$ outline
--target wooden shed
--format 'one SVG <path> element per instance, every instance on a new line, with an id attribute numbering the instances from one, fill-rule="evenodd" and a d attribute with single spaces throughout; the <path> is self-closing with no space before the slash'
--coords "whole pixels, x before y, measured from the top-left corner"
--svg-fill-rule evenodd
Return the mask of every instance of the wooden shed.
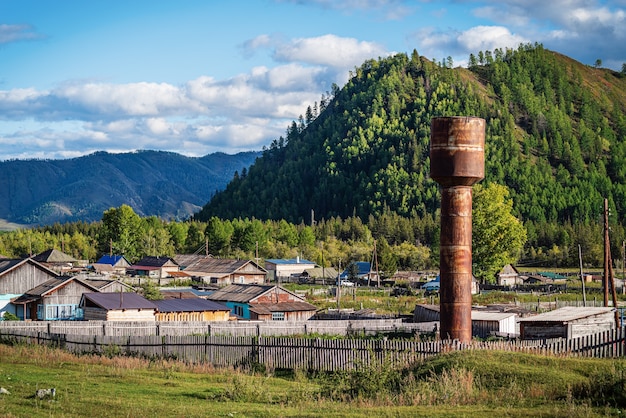
<path id="1" fill-rule="evenodd" d="M 158 309 L 156 316 L 156 321 L 228 321 L 230 317 L 230 308 L 222 303 L 195 297 L 197 298 L 165 299 L 154 302 Z"/>
<path id="2" fill-rule="evenodd" d="M 157 309 L 157 305 L 136 293 L 119 292 L 121 293 L 84 293 L 80 302 L 80 308 L 84 310 L 84 320 L 132 321 L 155 321 L 155 316 Z"/>
<path id="3" fill-rule="evenodd" d="M 608 330 L 612 330 L 616 328 L 614 308 L 608 307 L 564 307 L 552 311 L 519 320 L 520 336 L 523 339 L 572 338 L 593 334 Z"/>

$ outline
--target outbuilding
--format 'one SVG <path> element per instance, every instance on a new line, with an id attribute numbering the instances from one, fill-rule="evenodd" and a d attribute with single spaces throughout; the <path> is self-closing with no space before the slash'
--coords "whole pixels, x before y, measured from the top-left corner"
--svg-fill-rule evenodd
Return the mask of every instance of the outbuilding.
<path id="1" fill-rule="evenodd" d="M 520 319 L 519 323 L 521 339 L 573 338 L 615 329 L 616 328 L 615 317 L 615 309 L 610 307 L 565 307 L 531 317 Z"/>
<path id="2" fill-rule="evenodd" d="M 119 292 L 121 293 L 84 293 L 80 302 L 80 308 L 84 310 L 84 320 L 128 321 L 155 321 L 155 315 L 157 311 L 157 305 L 136 293 Z"/>
<path id="3" fill-rule="evenodd" d="M 158 309 L 156 316 L 156 321 L 228 321 L 230 316 L 230 308 L 221 303 L 195 297 L 197 298 L 185 298 L 177 299 L 173 298 L 156 301 L 154 302 Z"/>

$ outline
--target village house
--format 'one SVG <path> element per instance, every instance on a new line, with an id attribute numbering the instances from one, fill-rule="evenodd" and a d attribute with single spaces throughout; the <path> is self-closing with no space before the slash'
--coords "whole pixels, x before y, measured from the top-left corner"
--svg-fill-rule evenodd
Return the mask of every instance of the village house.
<path id="1" fill-rule="evenodd" d="M 82 310 L 78 308 L 83 292 L 98 292 L 96 288 L 74 277 L 60 277 L 51 279 L 34 288 L 29 290 L 19 297 L 11 302 L 15 306 L 18 313 L 21 312 L 23 318 L 33 320 L 78 320 L 82 319 Z"/>
<path id="2" fill-rule="evenodd" d="M 232 284 L 209 295 L 208 299 L 223 303 L 230 308 L 232 313 L 240 319 L 275 321 L 301 321 L 310 319 L 316 312 L 317 308 L 299 296 L 279 286 L 267 285 L 248 285 Z"/>
<path id="3" fill-rule="evenodd" d="M 72 271 L 76 268 L 80 268 L 80 261 L 63 252 L 55 249 L 50 249 L 31 257 L 33 260 L 61 274 Z"/>
<path id="4" fill-rule="evenodd" d="M 103 255 L 97 262 L 92 264 L 92 267 L 97 273 L 107 275 L 125 275 L 127 270 L 130 266 L 130 264 L 123 255 L 114 255 Z"/>
<path id="5" fill-rule="evenodd" d="M 55 271 L 51 270 L 30 258 L 23 259 L 0 259 L 0 316 L 7 312 L 15 315 L 24 320 L 24 312 L 16 312 L 16 305 L 11 304 L 11 301 L 22 295 L 26 292 L 40 285 L 53 278 L 57 278 L 60 276 Z"/>
<path id="6" fill-rule="evenodd" d="M 118 293 L 83 293 L 79 306 L 83 311 L 84 320 L 113 321 L 155 321 L 155 315 L 157 311 L 157 305 L 136 293 L 131 293 L 122 292 Z"/>
<path id="7" fill-rule="evenodd" d="M 156 279 L 159 285 L 165 285 L 172 281 L 172 273 L 176 273 L 180 271 L 179 266 L 172 258 L 164 257 L 147 256 L 127 268 L 127 272 L 135 276 L 144 277 L 151 279 Z"/>
<path id="8" fill-rule="evenodd" d="M 293 259 L 265 259 L 265 268 L 268 274 L 268 282 L 281 281 L 289 282 L 289 278 L 293 276 L 299 276 L 306 270 L 316 267 L 316 263 L 297 257 Z"/>
<path id="9" fill-rule="evenodd" d="M 225 286 L 231 284 L 262 284 L 266 282 L 267 271 L 252 260 L 240 260 L 215 258 L 211 256 L 201 255 L 192 257 L 186 256 L 179 257 L 183 264 L 182 272 L 195 281 L 204 284 L 210 284 L 220 286 Z M 179 256 L 175 258 L 178 260 Z"/>
<path id="10" fill-rule="evenodd" d="M 157 305 L 156 321 L 228 321 L 230 317 L 230 308 L 221 303 L 196 297 L 194 298 L 180 298 L 182 299 L 171 298 L 155 301 L 153 302 Z"/>
<path id="11" fill-rule="evenodd" d="M 503 268 L 497 275 L 497 284 L 500 286 L 513 286 L 523 284 L 523 279 L 520 275 L 517 269 L 511 264 L 506 264 Z"/>

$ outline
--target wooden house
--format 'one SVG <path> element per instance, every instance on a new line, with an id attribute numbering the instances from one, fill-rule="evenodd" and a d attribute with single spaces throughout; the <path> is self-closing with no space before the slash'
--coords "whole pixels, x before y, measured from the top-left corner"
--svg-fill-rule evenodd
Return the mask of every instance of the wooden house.
<path id="1" fill-rule="evenodd" d="M 265 259 L 265 268 L 267 271 L 269 282 L 282 280 L 287 281 L 292 276 L 299 276 L 306 270 L 316 267 L 316 263 L 297 257 L 293 259 Z"/>
<path id="2" fill-rule="evenodd" d="M 30 258 L 36 261 L 52 270 L 62 273 L 71 271 L 80 264 L 78 260 L 63 252 L 55 249 L 49 249 Z"/>
<path id="3" fill-rule="evenodd" d="M 607 330 L 612 330 L 616 328 L 614 308 L 608 307 L 565 307 L 531 317 L 519 319 L 520 335 L 521 339 L 571 338 L 598 333 Z"/>
<path id="4" fill-rule="evenodd" d="M 221 259 L 203 255 L 192 258 L 186 257 L 182 260 L 185 264 L 182 272 L 196 281 L 205 284 L 211 284 L 220 286 L 224 286 L 232 284 L 261 284 L 265 283 L 267 271 L 252 260 Z"/>
<path id="5" fill-rule="evenodd" d="M 222 303 L 217 302 L 195 297 L 196 298 L 180 298 L 182 299 L 170 298 L 153 302 L 157 305 L 156 321 L 228 321 L 230 316 L 230 308 Z"/>
<path id="6" fill-rule="evenodd" d="M 307 302 L 299 296 L 279 286 L 265 285 L 246 285 L 232 284 L 209 295 L 208 299 L 223 303 L 230 308 L 233 314 L 241 319 L 264 320 L 287 320 L 294 321 L 309 320 L 316 312 L 317 308 Z"/>
<path id="7" fill-rule="evenodd" d="M 16 306 L 10 302 L 31 289 L 53 278 L 59 277 L 58 273 L 29 258 L 23 259 L 6 259 L 0 259 L 0 315 L 9 312 L 24 320 L 23 312 L 16 312 Z"/>
<path id="8" fill-rule="evenodd" d="M 127 268 L 127 272 L 134 275 L 158 280 L 159 284 L 166 284 L 169 280 L 162 280 L 172 277 L 171 273 L 180 271 L 179 266 L 172 258 L 164 257 L 147 256 Z"/>
<path id="9" fill-rule="evenodd" d="M 58 278 L 59 274 L 30 258 L 24 259 L 4 259 L 0 260 L 0 294 L 7 294 L 20 295 L 33 288 L 47 281 L 52 278 Z"/>
<path id="10" fill-rule="evenodd" d="M 83 311 L 84 320 L 129 321 L 155 321 L 155 315 L 157 311 L 157 305 L 136 293 L 131 293 L 122 292 L 118 293 L 83 293 L 79 306 Z"/>
<path id="11" fill-rule="evenodd" d="M 23 312 L 23 318 L 34 320 L 80 320 L 83 316 L 79 304 L 83 293 L 88 292 L 97 292 L 96 288 L 85 283 L 75 277 L 60 277 L 51 279 L 34 288 L 27 291 L 23 295 L 12 301 L 12 304 L 16 306 L 16 312 Z"/>
<path id="12" fill-rule="evenodd" d="M 125 275 L 128 267 L 130 267 L 130 264 L 123 255 L 103 255 L 96 263 L 92 264 L 93 269 L 98 273 L 102 274 L 113 275 Z"/>
<path id="13" fill-rule="evenodd" d="M 523 279 L 520 275 L 517 269 L 511 264 L 506 264 L 503 268 L 497 275 L 497 284 L 500 286 L 513 286 L 523 284 Z"/>

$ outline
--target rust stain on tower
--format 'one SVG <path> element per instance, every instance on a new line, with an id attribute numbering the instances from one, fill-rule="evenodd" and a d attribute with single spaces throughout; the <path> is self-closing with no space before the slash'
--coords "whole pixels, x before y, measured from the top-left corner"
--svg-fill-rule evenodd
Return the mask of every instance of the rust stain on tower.
<path id="1" fill-rule="evenodd" d="M 440 117 L 431 119 L 430 172 L 431 177 L 442 186 L 440 246 L 440 334 L 442 339 L 456 339 L 462 341 L 470 341 L 472 337 L 471 304 L 472 260 L 472 185 L 484 178 L 484 153 L 485 119 L 473 117 Z"/>

